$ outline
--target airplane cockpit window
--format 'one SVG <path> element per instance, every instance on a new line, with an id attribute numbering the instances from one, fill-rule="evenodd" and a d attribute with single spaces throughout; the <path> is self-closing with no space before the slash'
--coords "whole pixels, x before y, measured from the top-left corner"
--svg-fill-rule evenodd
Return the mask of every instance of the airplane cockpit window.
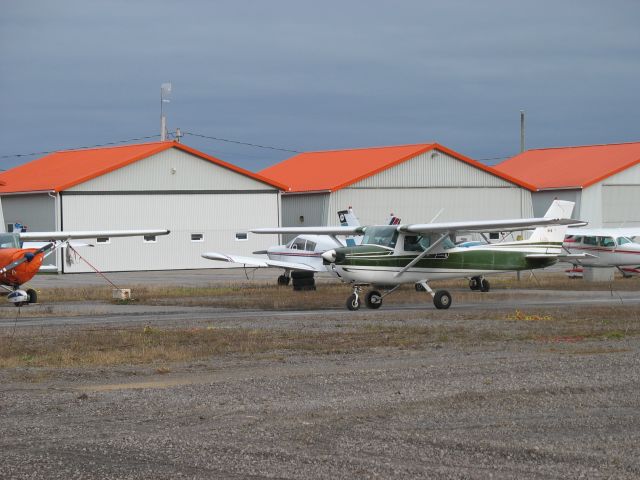
<path id="1" fill-rule="evenodd" d="M 305 250 L 305 245 L 306 241 L 304 238 L 296 237 L 291 243 L 289 248 L 293 249 L 304 250 Z"/>
<path id="2" fill-rule="evenodd" d="M 9 248 L 20 248 L 20 241 L 18 235 L 9 233 L 0 234 L 0 249 Z"/>
<path id="3" fill-rule="evenodd" d="M 316 242 L 310 241 L 312 240 L 307 240 L 306 243 L 305 249 L 308 251 L 315 251 L 316 246 Z"/>
<path id="4" fill-rule="evenodd" d="M 437 241 L 438 235 L 433 238 L 431 236 L 407 235 L 404 241 L 404 251 L 424 251 L 431 246 L 432 242 Z M 446 249 L 454 248 L 455 245 L 448 236 L 439 244 L 439 248 Z"/>
<path id="5" fill-rule="evenodd" d="M 616 240 L 618 245 L 623 245 L 629 243 L 634 243 L 629 238 L 625 237 L 618 237 Z"/>
<path id="6" fill-rule="evenodd" d="M 611 237 L 598 237 L 598 242 L 599 246 L 608 247 L 613 247 L 616 245 L 614 239 Z"/>
<path id="7" fill-rule="evenodd" d="M 390 248 L 395 248 L 398 236 L 397 227 L 393 226 L 376 226 L 372 227 L 367 227 L 361 244 L 369 244 L 378 245 Z"/>

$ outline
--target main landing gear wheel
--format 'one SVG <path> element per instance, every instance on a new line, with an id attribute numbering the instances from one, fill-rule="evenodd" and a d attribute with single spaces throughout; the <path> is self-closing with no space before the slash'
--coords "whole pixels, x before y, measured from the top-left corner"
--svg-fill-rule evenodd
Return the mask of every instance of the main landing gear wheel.
<path id="1" fill-rule="evenodd" d="M 346 304 L 347 309 L 353 311 L 358 310 L 360 307 L 360 302 L 358 296 L 355 294 L 353 294 L 348 297 Z"/>
<path id="2" fill-rule="evenodd" d="M 469 288 L 473 291 L 475 291 L 480 290 L 480 286 L 482 279 L 481 277 L 471 277 L 469 280 Z"/>
<path id="3" fill-rule="evenodd" d="M 435 292 L 433 300 L 434 305 L 438 309 L 447 309 L 451 306 L 452 300 L 451 295 L 445 290 L 439 290 Z"/>
<path id="4" fill-rule="evenodd" d="M 481 292 L 488 292 L 490 289 L 490 285 L 489 281 L 483 278 L 482 279 L 480 284 L 480 288 Z"/>
<path id="5" fill-rule="evenodd" d="M 27 289 L 27 291 L 26 292 L 29 298 L 28 303 L 37 303 L 37 292 L 33 289 Z"/>
<path id="6" fill-rule="evenodd" d="M 280 275 L 277 280 L 277 284 L 280 286 L 284 286 L 288 285 L 290 281 L 290 277 L 284 275 Z"/>
<path id="7" fill-rule="evenodd" d="M 371 290 L 373 291 L 368 292 L 365 298 L 365 303 L 368 308 L 373 309 L 379 309 L 382 304 L 382 296 L 380 292 L 375 290 Z"/>

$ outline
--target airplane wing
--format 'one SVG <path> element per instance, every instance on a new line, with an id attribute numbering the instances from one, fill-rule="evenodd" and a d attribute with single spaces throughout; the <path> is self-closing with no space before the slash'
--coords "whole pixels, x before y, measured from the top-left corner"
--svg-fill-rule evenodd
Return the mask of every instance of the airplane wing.
<path id="1" fill-rule="evenodd" d="M 261 228 L 249 230 L 253 233 L 260 234 L 307 234 L 330 235 L 360 235 L 364 234 L 364 227 L 358 226 L 329 226 L 327 227 L 283 227 Z"/>
<path id="2" fill-rule="evenodd" d="M 317 272 L 318 271 L 325 271 L 325 269 L 319 270 L 309 265 L 301 263 L 281 261 L 271 260 L 266 258 L 245 256 L 230 255 L 214 252 L 202 253 L 202 257 L 212 260 L 242 264 L 246 266 L 262 268 L 271 267 L 281 268 L 293 270 L 300 270 Z"/>
<path id="3" fill-rule="evenodd" d="M 495 220 L 438 223 L 422 224 L 399 225 L 398 230 L 402 232 L 417 233 L 440 232 L 483 232 L 532 229 L 539 226 L 552 225 L 571 225 L 581 222 L 575 219 L 543 218 L 529 218 L 527 219 Z"/>
<path id="4" fill-rule="evenodd" d="M 93 231 L 62 231 L 40 232 L 19 232 L 20 240 L 27 241 L 49 241 L 92 238 L 103 237 L 118 237 L 141 236 L 154 236 L 167 235 L 171 231 L 164 229 L 156 229 L 152 230 L 115 230 Z"/>
<path id="5" fill-rule="evenodd" d="M 574 228 L 570 227 L 567 232 L 568 235 L 593 236 L 622 237 L 632 238 L 640 235 L 640 227 L 624 227 L 616 228 L 618 227 L 602 228 Z"/>

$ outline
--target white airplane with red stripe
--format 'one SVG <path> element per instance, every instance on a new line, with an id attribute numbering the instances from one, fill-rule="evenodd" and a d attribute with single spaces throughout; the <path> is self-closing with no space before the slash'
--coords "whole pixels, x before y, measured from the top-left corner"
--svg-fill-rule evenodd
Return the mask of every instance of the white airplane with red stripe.
<path id="1" fill-rule="evenodd" d="M 562 246 L 571 253 L 585 253 L 586 257 L 573 262 L 575 269 L 569 272 L 577 272 L 581 266 L 592 267 L 617 267 L 625 277 L 635 273 L 640 273 L 640 243 L 634 242 L 634 237 L 640 237 L 640 227 L 631 227 L 629 228 L 570 228 Z"/>
<path id="2" fill-rule="evenodd" d="M 242 256 L 217 252 L 202 253 L 202 257 L 213 260 L 239 264 L 252 268 L 263 268 L 268 267 L 281 268 L 285 272 L 277 278 L 278 285 L 288 285 L 291 278 L 291 273 L 295 271 L 316 273 L 328 271 L 323 262 L 322 254 L 329 250 L 346 246 L 354 246 L 360 243 L 362 237 L 350 235 L 341 240 L 335 235 L 300 234 L 284 245 L 275 245 L 265 250 L 252 252 L 256 255 L 267 255 L 265 256 Z M 339 211 L 338 216 L 342 226 L 357 227 L 361 224 L 350 206 L 347 210 Z M 400 219 L 391 214 L 387 221 L 387 225 L 396 225 L 400 223 Z M 286 233 L 285 227 L 281 233 Z"/>

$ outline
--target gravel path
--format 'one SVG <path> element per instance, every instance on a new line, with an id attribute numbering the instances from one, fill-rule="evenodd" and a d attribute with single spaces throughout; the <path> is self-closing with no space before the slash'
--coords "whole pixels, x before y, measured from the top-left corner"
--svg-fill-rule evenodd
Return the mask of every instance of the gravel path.
<path id="1" fill-rule="evenodd" d="M 628 339 L 572 343 L 507 342 L 472 345 L 434 344 L 419 350 L 384 349 L 343 355 L 304 355 L 274 354 L 256 358 L 228 356 L 196 364 L 171 366 L 170 373 L 160 374 L 152 367 L 127 367 L 54 371 L 30 369 L 0 371 L 0 424 L 3 432 L 0 448 L 0 478 L 250 478 L 348 478 L 640 478 L 640 360 L 638 339 Z"/>

